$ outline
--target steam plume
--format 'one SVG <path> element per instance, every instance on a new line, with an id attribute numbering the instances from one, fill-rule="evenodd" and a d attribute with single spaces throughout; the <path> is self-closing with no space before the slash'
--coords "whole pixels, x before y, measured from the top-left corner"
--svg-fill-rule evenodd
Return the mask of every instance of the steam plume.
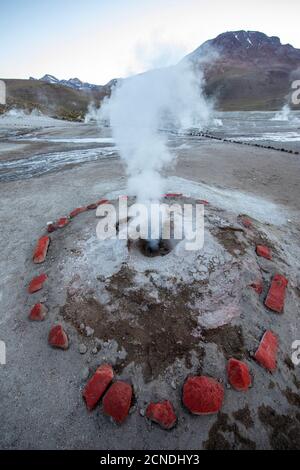
<path id="1" fill-rule="evenodd" d="M 102 105 L 101 112 L 101 118 L 109 118 L 114 138 L 119 149 L 121 158 L 126 162 L 128 177 L 128 189 L 130 193 L 136 195 L 139 201 L 147 201 L 159 198 L 164 191 L 164 179 L 161 171 L 170 164 L 175 156 L 169 149 L 167 145 L 167 136 L 160 131 L 165 128 L 180 130 L 192 127 L 202 127 L 208 122 L 211 109 L 202 94 L 203 78 L 198 70 L 196 77 L 190 63 L 181 63 L 176 66 L 155 70 L 123 80 L 113 91 L 111 98 Z"/>

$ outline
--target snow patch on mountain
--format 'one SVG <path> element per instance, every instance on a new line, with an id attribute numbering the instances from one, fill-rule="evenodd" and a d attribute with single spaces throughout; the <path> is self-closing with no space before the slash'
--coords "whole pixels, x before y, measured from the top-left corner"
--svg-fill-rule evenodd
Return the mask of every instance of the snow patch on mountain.
<path id="1" fill-rule="evenodd" d="M 99 89 L 103 87 L 100 85 L 91 84 L 87 82 L 82 82 L 80 79 L 76 78 L 72 78 L 68 80 L 64 79 L 60 80 L 54 76 L 49 74 L 45 74 L 42 78 L 38 79 L 31 77 L 30 76 L 30 80 L 37 80 L 45 82 L 52 84 L 62 85 L 71 88 L 78 90 L 88 90 Z"/>

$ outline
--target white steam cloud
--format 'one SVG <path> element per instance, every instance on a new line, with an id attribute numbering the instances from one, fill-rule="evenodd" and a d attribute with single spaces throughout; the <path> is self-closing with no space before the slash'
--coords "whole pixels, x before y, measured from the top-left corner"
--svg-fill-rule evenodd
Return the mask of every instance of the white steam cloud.
<path id="1" fill-rule="evenodd" d="M 208 123 L 211 112 L 211 107 L 203 96 L 203 79 L 201 72 L 193 73 L 192 65 L 187 62 L 183 62 L 176 66 L 155 70 L 126 79 L 119 83 L 113 91 L 110 99 L 103 103 L 98 117 L 103 120 L 109 119 L 115 141 L 120 153 L 121 158 L 125 161 L 128 175 L 128 190 L 130 194 L 136 195 L 139 201 L 158 200 L 165 190 L 162 172 L 172 162 L 176 155 L 168 148 L 166 135 L 162 130 L 170 129 L 182 130 L 193 127 L 201 128 Z"/>
<path id="2" fill-rule="evenodd" d="M 285 104 L 280 111 L 277 112 L 273 118 L 270 119 L 273 121 L 285 121 L 293 123 L 296 123 L 300 120 L 296 117 L 298 116 L 293 115 L 293 112 L 290 107 L 289 104 Z"/>
<path id="3" fill-rule="evenodd" d="M 288 104 L 285 104 L 281 110 L 277 112 L 273 118 L 271 119 L 274 121 L 289 121 L 291 112 L 290 108 Z"/>

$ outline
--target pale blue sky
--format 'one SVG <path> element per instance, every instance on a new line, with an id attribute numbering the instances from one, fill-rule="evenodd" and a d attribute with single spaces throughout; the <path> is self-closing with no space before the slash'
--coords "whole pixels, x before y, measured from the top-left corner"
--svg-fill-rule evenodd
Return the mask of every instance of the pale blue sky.
<path id="1" fill-rule="evenodd" d="M 72 78 L 76 76 L 83 80 L 103 84 L 115 77 L 120 77 L 143 71 L 151 67 L 167 65 L 178 62 L 182 56 L 198 47 L 202 42 L 225 31 L 242 29 L 259 30 L 267 34 L 279 36 L 283 43 L 290 43 L 300 49 L 300 0 L 180 0 L 31 0 L 0 0 L 0 78 L 27 78 L 31 75 L 37 77 L 50 73 L 60 78 Z"/>

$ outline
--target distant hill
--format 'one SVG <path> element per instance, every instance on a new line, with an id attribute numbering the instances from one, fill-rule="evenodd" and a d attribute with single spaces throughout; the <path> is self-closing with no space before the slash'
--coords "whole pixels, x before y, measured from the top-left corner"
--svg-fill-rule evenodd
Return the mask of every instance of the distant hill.
<path id="1" fill-rule="evenodd" d="M 278 37 L 270 37 L 261 32 L 249 31 L 225 32 L 215 38 L 206 42 L 182 60 L 190 60 L 195 67 L 204 70 L 206 81 L 206 93 L 215 98 L 220 108 L 230 110 L 268 110 L 280 108 L 286 101 L 291 90 L 291 82 L 300 76 L 300 50 L 288 44 L 283 46 Z"/>
<path id="2" fill-rule="evenodd" d="M 104 87 L 100 85 L 91 84 L 86 82 L 82 82 L 80 79 L 76 78 L 72 78 L 68 80 L 62 79 L 64 80 L 60 80 L 55 77 L 55 76 L 48 74 L 47 74 L 38 80 L 41 81 L 46 82 L 52 84 L 61 85 L 77 90 L 86 90 L 84 91 L 92 90 L 101 91 Z M 36 78 L 30 77 L 30 80 L 37 80 Z"/>
<path id="3" fill-rule="evenodd" d="M 182 60 L 192 62 L 195 71 L 203 72 L 206 80 L 205 91 L 209 97 L 213 97 L 217 108 L 225 110 L 276 110 L 286 103 L 291 90 L 291 82 L 296 79 L 300 79 L 300 50 L 288 44 L 283 46 L 278 37 L 270 37 L 263 33 L 254 31 L 236 31 L 221 34 L 215 38 L 207 41 Z M 116 84 L 117 80 L 112 80 L 104 86 L 86 83 L 77 78 L 66 80 L 59 80 L 55 76 L 47 74 L 39 80 L 32 78 L 28 80 L 5 80 L 7 85 L 8 107 L 15 106 L 31 109 L 36 108 L 49 115 L 67 119 L 83 119 L 88 107 L 89 103 L 93 102 L 98 106 L 104 98 L 110 95 L 112 87 Z M 2 107 L 2 111 L 7 108 Z"/>
<path id="4" fill-rule="evenodd" d="M 83 119 L 87 111 L 89 104 L 93 102 L 98 106 L 105 96 L 109 96 L 111 91 L 111 85 L 87 88 L 79 88 L 68 86 L 58 83 L 50 83 L 49 81 L 28 79 L 30 80 L 9 79 L 5 79 L 7 90 L 7 106 L 2 108 L 2 112 L 12 107 L 23 108 L 30 110 L 37 109 L 45 114 L 62 119 L 73 120 L 79 120 Z"/>

